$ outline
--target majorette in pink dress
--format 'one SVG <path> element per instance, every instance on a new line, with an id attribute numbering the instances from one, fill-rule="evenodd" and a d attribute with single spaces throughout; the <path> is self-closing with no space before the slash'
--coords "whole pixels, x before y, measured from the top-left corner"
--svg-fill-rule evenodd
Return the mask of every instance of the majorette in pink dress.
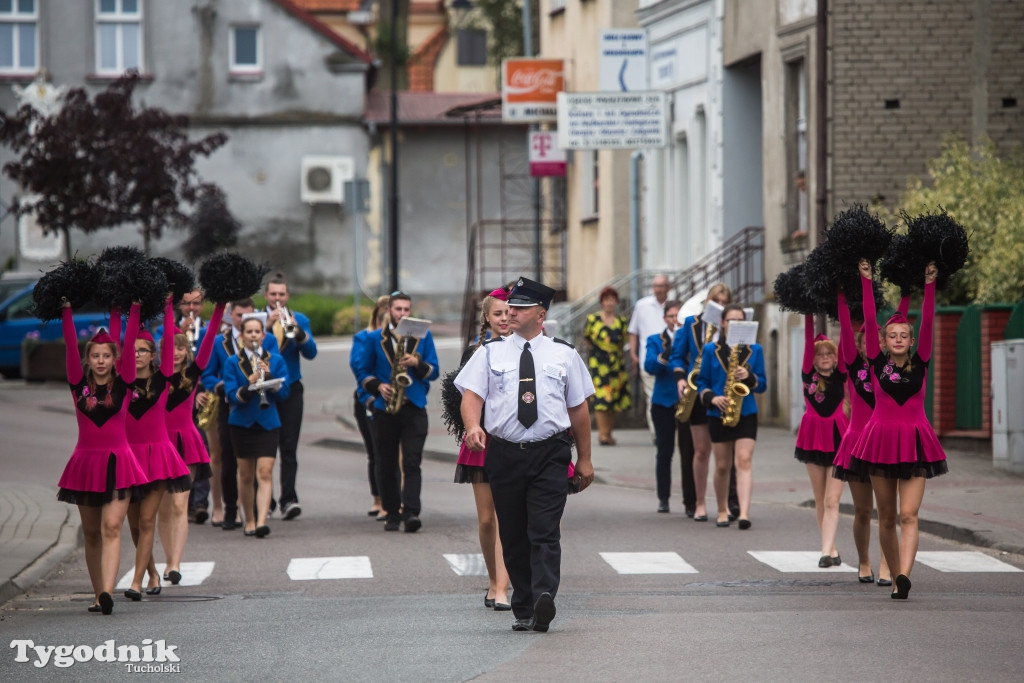
<path id="1" fill-rule="evenodd" d="M 805 410 L 798 430 L 795 449 L 795 458 L 801 462 L 826 467 L 831 466 L 843 435 L 847 431 L 848 421 L 842 409 L 846 373 L 837 366 L 829 376 L 821 375 L 814 368 L 815 349 L 814 322 L 813 316 L 805 315 L 805 346 L 802 365 L 802 391 L 805 404 Z"/>

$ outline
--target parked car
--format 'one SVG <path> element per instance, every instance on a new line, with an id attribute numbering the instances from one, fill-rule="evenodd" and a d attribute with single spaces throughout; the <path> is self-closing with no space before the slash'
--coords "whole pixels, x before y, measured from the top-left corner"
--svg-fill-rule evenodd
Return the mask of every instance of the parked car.
<path id="1" fill-rule="evenodd" d="M 37 277 L 27 284 L 21 282 L 22 286 L 9 296 L 5 296 L 0 303 L 0 375 L 7 378 L 16 378 L 21 376 L 23 342 L 28 338 L 37 342 L 48 342 L 62 339 L 62 325 L 59 319 L 44 323 L 33 314 L 33 303 L 32 294 Z M 102 311 L 91 303 L 75 311 L 73 317 L 77 333 L 80 339 L 89 338 L 99 327 L 109 327 L 109 312 Z M 10 280 L 4 278 L 0 283 L 6 286 Z"/>

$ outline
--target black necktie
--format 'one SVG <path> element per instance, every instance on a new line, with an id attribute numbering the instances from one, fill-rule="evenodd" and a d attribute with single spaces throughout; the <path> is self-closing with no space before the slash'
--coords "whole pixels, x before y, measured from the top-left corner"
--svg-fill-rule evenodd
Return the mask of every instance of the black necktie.
<path id="1" fill-rule="evenodd" d="M 519 396 L 518 409 L 518 420 L 524 427 L 528 428 L 536 422 L 538 415 L 536 400 L 536 386 L 534 364 L 529 342 L 524 345 L 520 360 Z"/>

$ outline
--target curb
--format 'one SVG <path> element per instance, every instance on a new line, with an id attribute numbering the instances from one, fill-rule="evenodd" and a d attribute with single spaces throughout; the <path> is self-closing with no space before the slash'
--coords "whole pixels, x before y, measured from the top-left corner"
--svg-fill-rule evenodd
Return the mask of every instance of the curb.
<path id="1" fill-rule="evenodd" d="M 18 596 L 26 593 L 39 582 L 45 578 L 52 570 L 66 559 L 72 552 L 81 547 L 82 541 L 80 530 L 80 521 L 69 507 L 57 538 L 54 543 L 30 564 L 0 586 L 0 605 Z"/>

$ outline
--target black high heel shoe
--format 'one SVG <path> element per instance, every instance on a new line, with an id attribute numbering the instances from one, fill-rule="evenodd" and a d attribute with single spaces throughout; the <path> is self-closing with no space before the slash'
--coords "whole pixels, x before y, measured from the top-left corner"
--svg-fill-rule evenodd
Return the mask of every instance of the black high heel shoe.
<path id="1" fill-rule="evenodd" d="M 162 588 L 159 584 L 158 586 L 147 588 L 145 592 L 148 595 L 160 595 Z"/>
<path id="2" fill-rule="evenodd" d="M 124 596 L 128 599 L 132 601 L 141 601 L 141 592 L 130 588 L 124 591 Z"/>

